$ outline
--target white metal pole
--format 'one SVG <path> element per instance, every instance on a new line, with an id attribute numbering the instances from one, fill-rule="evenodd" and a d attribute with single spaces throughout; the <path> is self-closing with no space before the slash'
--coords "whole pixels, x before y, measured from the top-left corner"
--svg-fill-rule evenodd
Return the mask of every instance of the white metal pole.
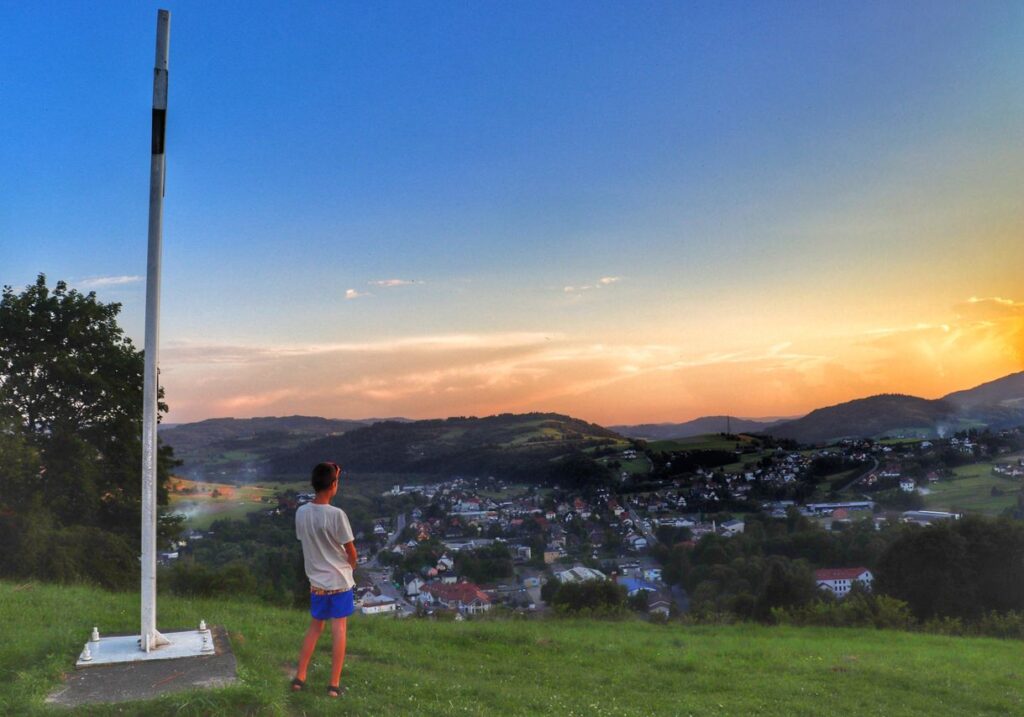
<path id="1" fill-rule="evenodd" d="M 141 521 L 141 649 L 148 652 L 169 642 L 156 630 L 156 606 L 157 430 L 160 276 L 163 200 L 165 176 L 165 134 L 168 84 L 168 56 L 170 12 L 158 9 L 152 114 L 152 141 L 149 209 L 144 372 Z"/>

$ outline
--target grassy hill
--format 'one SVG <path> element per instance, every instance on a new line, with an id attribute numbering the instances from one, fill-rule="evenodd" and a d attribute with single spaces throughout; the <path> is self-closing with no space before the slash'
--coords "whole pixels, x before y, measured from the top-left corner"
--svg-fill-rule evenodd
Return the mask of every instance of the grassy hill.
<path id="1" fill-rule="evenodd" d="M 929 400 L 907 395 L 893 394 L 882 394 L 814 410 L 803 418 L 778 424 L 770 429 L 771 435 L 781 438 L 791 438 L 804 443 L 820 443 L 848 437 L 870 437 L 892 432 L 907 432 L 928 436 L 935 435 L 936 427 L 943 423 L 952 427 L 958 423 L 956 405 L 940 400 Z"/>
<path id="2" fill-rule="evenodd" d="M 602 444 L 626 446 L 628 441 L 613 431 L 572 417 L 550 413 L 529 413 L 402 422 L 386 421 L 338 435 L 319 439 L 277 456 L 269 462 L 272 473 L 284 475 L 305 471 L 319 460 L 329 459 L 340 462 L 346 469 L 358 472 L 383 472 L 436 475 L 492 475 L 510 479 L 539 480 L 548 466 L 558 458 Z"/>
<path id="3" fill-rule="evenodd" d="M 283 450 L 292 449 L 311 440 L 341 433 L 368 425 L 373 422 L 302 416 L 262 417 L 245 419 L 218 418 L 160 428 L 160 439 L 174 448 L 176 458 L 184 462 L 178 472 L 193 478 L 239 480 L 256 480 L 267 476 L 263 467 L 267 459 Z"/>
<path id="4" fill-rule="evenodd" d="M 162 597 L 159 623 L 168 629 L 194 625 L 201 618 L 229 629 L 242 683 L 229 688 L 172 695 L 151 702 L 89 709 L 89 715 L 137 714 L 156 715 L 494 715 L 817 715 L 883 714 L 888 716 L 938 714 L 975 715 L 1020 714 L 1024 709 L 1020 642 L 852 629 L 771 628 L 756 626 L 703 627 L 659 626 L 640 622 L 544 621 L 474 621 L 459 623 L 355 617 L 349 626 L 349 657 L 342 680 L 350 690 L 339 703 L 322 696 L 330 659 L 328 644 L 322 641 L 310 670 L 310 689 L 293 695 L 286 690 L 307 614 L 245 602 L 194 601 Z M 112 594 L 90 589 L 0 582 L 0 714 L 69 714 L 42 704 L 72 664 L 93 624 L 110 633 L 136 630 L 138 602 L 136 594 Z"/>

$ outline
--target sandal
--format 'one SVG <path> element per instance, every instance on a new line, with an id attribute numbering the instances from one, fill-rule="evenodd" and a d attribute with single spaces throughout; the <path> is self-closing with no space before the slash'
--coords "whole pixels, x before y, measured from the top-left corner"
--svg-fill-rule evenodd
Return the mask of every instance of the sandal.
<path id="1" fill-rule="evenodd" d="M 330 685 L 327 688 L 327 695 L 333 698 L 337 698 L 341 696 L 346 690 L 346 688 L 340 686 Z"/>
<path id="2" fill-rule="evenodd" d="M 302 690 L 305 686 L 305 681 L 301 680 L 296 676 L 291 682 L 291 688 L 293 692 L 297 692 Z"/>

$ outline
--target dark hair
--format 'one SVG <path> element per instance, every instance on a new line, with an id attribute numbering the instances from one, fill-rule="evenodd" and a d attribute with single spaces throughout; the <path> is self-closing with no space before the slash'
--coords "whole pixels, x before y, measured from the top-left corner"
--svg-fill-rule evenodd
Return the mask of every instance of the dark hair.
<path id="1" fill-rule="evenodd" d="M 311 482 L 313 487 L 317 492 L 329 489 L 337 479 L 340 473 L 340 468 L 336 463 L 330 462 L 323 462 L 316 465 L 313 470 Z"/>

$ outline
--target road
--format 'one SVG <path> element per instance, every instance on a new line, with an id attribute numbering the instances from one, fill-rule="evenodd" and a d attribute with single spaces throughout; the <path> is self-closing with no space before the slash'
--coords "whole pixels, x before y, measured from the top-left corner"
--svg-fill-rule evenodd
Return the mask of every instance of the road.
<path id="1" fill-rule="evenodd" d="M 371 570 L 379 568 L 378 556 L 383 550 L 387 550 L 393 547 L 398 538 L 406 526 L 406 516 L 404 513 L 399 515 L 396 521 L 395 530 L 390 534 L 384 547 L 379 551 L 366 563 L 366 567 Z"/>
<path id="2" fill-rule="evenodd" d="M 859 474 L 852 479 L 847 484 L 840 488 L 836 489 L 837 492 L 850 488 L 858 483 L 878 468 L 879 463 L 876 457 L 872 456 L 873 463 L 872 467 Z"/>
<path id="3" fill-rule="evenodd" d="M 647 540 L 648 544 L 648 548 L 652 548 L 659 543 L 652 529 L 645 527 L 644 523 L 632 507 L 628 507 L 627 511 L 631 519 L 633 520 L 635 528 L 641 532 Z"/>
<path id="4" fill-rule="evenodd" d="M 406 516 L 403 512 L 396 520 L 395 529 L 390 534 L 384 548 L 376 554 L 365 565 L 367 573 L 377 592 L 395 600 L 398 605 L 398 612 L 410 614 L 415 611 L 414 606 L 406 600 L 402 590 L 395 587 L 391 580 L 392 569 L 379 566 L 378 557 L 381 551 L 392 548 L 406 526 Z"/>

